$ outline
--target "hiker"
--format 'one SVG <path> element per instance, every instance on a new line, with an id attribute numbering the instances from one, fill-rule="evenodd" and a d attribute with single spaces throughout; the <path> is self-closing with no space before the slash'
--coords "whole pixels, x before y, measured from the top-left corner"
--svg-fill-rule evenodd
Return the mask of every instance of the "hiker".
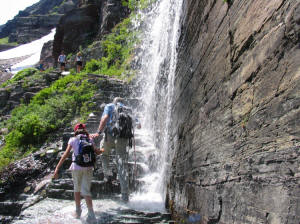
<path id="1" fill-rule="evenodd" d="M 82 59 L 83 61 L 81 52 L 78 52 L 76 56 L 76 60 L 75 58 L 76 62 L 76 69 L 77 73 L 81 73 L 80 72 L 83 64 Z"/>
<path id="2" fill-rule="evenodd" d="M 64 51 L 62 51 L 61 54 L 60 56 L 59 54 L 58 61 L 60 65 L 61 72 L 63 72 L 65 70 L 65 66 L 67 61 L 66 58 L 66 54 L 65 56 Z"/>
<path id="3" fill-rule="evenodd" d="M 122 198 L 123 202 L 128 202 L 129 198 L 129 178 L 128 173 L 129 169 L 128 164 L 128 153 L 126 147 L 131 143 L 133 136 L 133 127 L 141 128 L 140 123 L 135 119 L 130 118 L 131 120 L 128 124 L 128 129 L 122 131 L 116 130 L 118 126 L 122 126 L 121 123 L 116 121 L 119 108 L 120 110 L 129 109 L 122 104 L 123 99 L 117 96 L 113 101 L 113 103 L 106 104 L 99 124 L 98 133 L 92 135 L 96 137 L 104 133 L 104 136 L 100 144 L 100 147 L 104 152 L 101 157 L 104 174 L 106 181 L 109 177 L 108 162 L 109 164 L 109 156 L 113 147 L 116 151 L 116 157 L 118 176 L 120 181 Z"/>
<path id="4" fill-rule="evenodd" d="M 87 223 L 95 223 L 96 219 L 94 212 L 90 189 L 93 174 L 93 170 L 95 159 L 95 154 L 99 155 L 104 151 L 97 148 L 87 132 L 85 124 L 80 123 L 76 124 L 74 128 L 75 136 L 70 138 L 66 150 L 60 160 L 56 167 L 53 178 L 58 178 L 59 170 L 65 160 L 69 155 L 70 151 L 73 150 L 72 159 L 72 163 L 69 169 L 72 171 L 72 175 L 74 187 L 74 193 L 75 203 L 76 207 L 75 218 L 80 219 L 81 213 L 81 207 L 80 203 L 81 199 L 81 195 L 85 198 L 86 204 L 88 208 L 88 212 Z M 82 151 L 84 153 L 79 153 Z"/>
<path id="5" fill-rule="evenodd" d="M 39 71 L 45 71 L 44 66 L 45 65 L 41 62 L 40 62 L 38 67 Z"/>

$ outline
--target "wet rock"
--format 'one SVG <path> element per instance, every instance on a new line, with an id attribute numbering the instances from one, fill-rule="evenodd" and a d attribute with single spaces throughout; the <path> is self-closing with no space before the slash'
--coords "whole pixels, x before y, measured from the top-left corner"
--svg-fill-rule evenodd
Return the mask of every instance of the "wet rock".
<path id="1" fill-rule="evenodd" d="M 184 217 L 186 213 L 185 208 L 197 213 L 208 223 L 295 223 L 300 221 L 299 210 L 300 198 L 298 168 L 294 164 L 299 164 L 299 142 L 297 137 L 300 129 L 299 92 L 300 83 L 299 74 L 299 15 L 299 2 L 295 0 L 289 1 L 278 0 L 270 2 L 258 1 L 245 2 L 239 1 L 198 1 L 186 0 L 184 6 L 181 35 L 178 47 L 179 51 L 175 79 L 174 103 L 172 108 L 170 154 L 175 153 L 170 173 L 169 196 L 174 213 Z M 295 152 L 298 157 L 294 157 Z"/>
<path id="2" fill-rule="evenodd" d="M 15 216 L 19 214 L 22 208 L 23 204 L 18 202 L 0 202 L 0 215 L 11 216 Z"/>

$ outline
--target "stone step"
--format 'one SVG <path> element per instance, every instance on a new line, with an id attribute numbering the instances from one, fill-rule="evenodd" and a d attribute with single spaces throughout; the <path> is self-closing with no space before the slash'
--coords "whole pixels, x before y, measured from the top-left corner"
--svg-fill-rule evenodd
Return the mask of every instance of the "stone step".
<path id="1" fill-rule="evenodd" d="M 73 183 L 72 179 L 57 179 L 59 180 L 54 180 L 47 186 L 46 193 L 47 197 L 51 198 L 62 199 L 73 199 Z M 114 181 L 102 181 L 92 180 L 92 184 L 91 189 L 93 199 L 94 198 L 100 198 L 104 195 L 120 194 L 120 186 L 119 182 L 112 180 Z"/>
<path id="2" fill-rule="evenodd" d="M 16 216 L 20 213 L 24 202 L 19 202 L 3 201 L 5 202 L 0 202 L 0 215 L 7 216 Z"/>
<path id="3" fill-rule="evenodd" d="M 171 221 L 171 217 L 170 213 L 166 213 L 152 212 L 154 213 L 148 212 L 150 213 L 144 212 L 140 212 L 133 210 L 127 209 L 119 211 L 117 214 L 113 215 L 104 214 L 101 215 L 100 220 L 101 220 L 106 223 L 125 224 L 131 223 L 132 224 L 136 224 L 141 223 L 145 224 L 149 223 L 167 223 L 171 224 L 176 222 Z"/>
<path id="4" fill-rule="evenodd" d="M 73 194 L 73 190 L 56 189 L 48 188 L 47 188 L 46 192 L 46 196 L 50 198 L 61 199 L 69 200 L 73 200 L 74 198 Z"/>

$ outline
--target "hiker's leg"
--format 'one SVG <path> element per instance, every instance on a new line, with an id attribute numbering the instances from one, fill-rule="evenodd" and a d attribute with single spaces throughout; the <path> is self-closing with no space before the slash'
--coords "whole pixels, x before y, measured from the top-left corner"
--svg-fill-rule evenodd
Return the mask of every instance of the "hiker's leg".
<path id="1" fill-rule="evenodd" d="M 83 170 L 83 176 L 81 188 L 82 194 L 84 196 L 88 210 L 88 215 L 90 219 L 95 219 L 94 209 L 93 208 L 93 204 L 91 196 L 91 185 L 93 174 L 93 170 L 91 169 L 87 169 Z"/>
<path id="2" fill-rule="evenodd" d="M 79 170 L 73 170 L 72 173 L 73 182 L 74 186 L 74 195 L 76 210 L 76 214 L 77 218 L 80 218 L 81 212 L 81 195 L 80 190 L 82 179 L 82 172 Z"/>
<path id="3" fill-rule="evenodd" d="M 82 170 L 83 174 L 81 188 L 82 195 L 85 197 L 86 203 L 88 208 L 92 208 L 91 191 L 91 185 L 93 174 L 93 169 L 84 169 L 86 170 Z"/>
<path id="4" fill-rule="evenodd" d="M 112 176 L 112 173 L 109 168 L 110 156 L 112 148 L 116 147 L 115 146 L 113 138 L 111 135 L 107 134 L 102 140 L 100 144 L 100 149 L 103 148 L 104 148 L 105 151 L 101 154 L 102 168 L 103 168 L 104 176 L 106 179 L 106 181 L 111 174 Z"/>
<path id="5" fill-rule="evenodd" d="M 118 175 L 120 182 L 121 188 L 122 198 L 124 201 L 128 201 L 129 191 L 129 183 L 128 164 L 128 154 L 126 148 L 128 144 L 128 139 L 121 138 L 117 138 L 116 141 L 116 159 L 117 165 Z"/>

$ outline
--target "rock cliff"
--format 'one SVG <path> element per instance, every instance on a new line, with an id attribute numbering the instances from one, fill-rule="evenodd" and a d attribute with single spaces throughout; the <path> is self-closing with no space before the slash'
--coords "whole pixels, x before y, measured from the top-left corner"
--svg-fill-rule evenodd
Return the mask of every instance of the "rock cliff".
<path id="1" fill-rule="evenodd" d="M 55 27 L 58 23 L 62 15 L 78 6 L 78 0 L 66 0 L 68 1 L 60 0 L 42 0 L 37 3 L 27 8 L 23 11 L 20 11 L 18 15 L 4 25 L 3 26 L 0 31 L 0 38 L 9 37 L 9 42 L 17 42 L 21 44 L 27 43 L 40 38 L 50 33 L 51 29 Z"/>
<path id="2" fill-rule="evenodd" d="M 84 2 L 84 3 L 81 7 L 73 9 L 61 18 L 57 27 L 56 33 L 54 38 L 53 47 L 53 56 L 56 60 L 60 54 L 63 49 L 66 54 L 72 53 L 76 53 L 81 47 L 85 47 L 89 44 L 96 38 L 101 39 L 103 35 L 109 33 L 113 27 L 117 24 L 124 18 L 128 16 L 130 11 L 127 7 L 123 6 L 120 0 L 105 0 L 101 1 L 97 0 Z"/>
<path id="3" fill-rule="evenodd" d="M 199 213 L 202 218 L 201 223 L 249 223 L 298 224 L 300 219 L 300 166 L 300 76 L 299 63 L 300 51 L 299 47 L 300 35 L 300 3 L 296 0 L 251 1 L 237 0 L 224 1 L 220 0 L 184 0 L 181 34 L 178 50 L 179 55 L 175 81 L 175 92 L 172 116 L 173 120 L 170 153 L 174 154 L 168 189 L 168 201 L 171 208 L 181 218 L 185 212 Z"/>

